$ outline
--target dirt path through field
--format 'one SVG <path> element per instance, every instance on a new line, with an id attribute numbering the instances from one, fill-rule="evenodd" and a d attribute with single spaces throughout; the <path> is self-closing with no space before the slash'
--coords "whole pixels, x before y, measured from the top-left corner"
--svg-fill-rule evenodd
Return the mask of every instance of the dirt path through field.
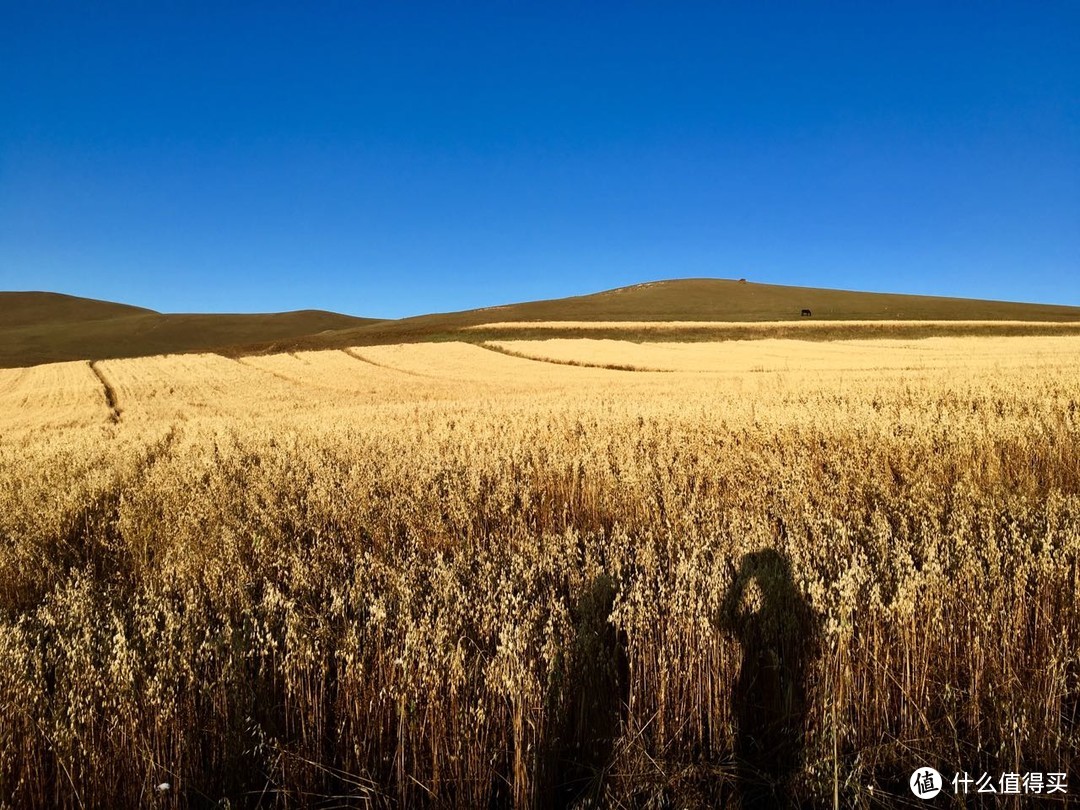
<path id="1" fill-rule="evenodd" d="M 432 378 L 434 375 L 425 374 L 400 368 L 375 361 L 358 353 L 353 349 L 348 348 L 340 350 L 345 354 L 357 360 L 382 369 L 420 378 Z"/>
<path id="2" fill-rule="evenodd" d="M 105 399 L 111 413 L 111 421 L 115 423 L 119 423 L 122 411 L 119 407 L 117 393 L 115 389 L 103 372 L 96 361 L 91 361 L 88 365 L 100 382 L 103 388 Z"/>
<path id="3" fill-rule="evenodd" d="M 663 373 L 670 372 L 671 369 L 652 368 L 626 364 L 604 363 L 597 363 L 568 359 L 561 359 L 537 356 L 515 351 L 493 343 L 481 342 L 477 346 L 489 351 L 517 358 L 535 362 L 619 371 L 640 372 L 659 372 Z"/>

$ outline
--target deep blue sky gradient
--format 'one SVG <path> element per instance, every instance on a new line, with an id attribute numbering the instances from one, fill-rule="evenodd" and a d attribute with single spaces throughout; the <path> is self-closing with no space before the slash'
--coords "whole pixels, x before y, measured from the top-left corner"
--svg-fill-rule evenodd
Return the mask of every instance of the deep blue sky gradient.
<path id="1" fill-rule="evenodd" d="M 660 278 L 716 276 L 785 284 L 1080 304 L 1080 5 L 1074 2 L 959 3 L 535 3 L 56 4 L 44 1 L 0 4 L 0 289 L 47 289 L 177 311 L 252 311 L 316 308 L 390 317 L 576 294 Z"/>

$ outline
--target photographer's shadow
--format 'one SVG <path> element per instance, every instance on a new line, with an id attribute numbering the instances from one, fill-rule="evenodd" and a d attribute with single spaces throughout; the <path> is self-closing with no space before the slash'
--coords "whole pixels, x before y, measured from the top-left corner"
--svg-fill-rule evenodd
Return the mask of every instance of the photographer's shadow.
<path id="1" fill-rule="evenodd" d="M 548 744 L 554 759 L 550 793 L 541 799 L 539 805 L 560 808 L 602 806 L 604 789 L 629 700 L 629 670 L 625 642 L 609 619 L 617 596 L 615 583 L 609 576 L 601 575 L 590 581 L 583 589 L 572 609 L 572 619 L 575 629 L 572 650 L 572 666 L 555 738 Z"/>
<path id="2" fill-rule="evenodd" d="M 739 790 L 743 808 L 780 808 L 796 806 L 791 781 L 803 763 L 806 708 L 806 675 L 816 647 L 819 626 L 811 607 L 794 583 L 787 558 L 777 550 L 767 549 L 744 554 L 717 621 L 721 629 L 738 637 L 742 652 L 742 664 L 732 699 L 732 712 L 736 722 L 735 752 L 737 761 Z"/>

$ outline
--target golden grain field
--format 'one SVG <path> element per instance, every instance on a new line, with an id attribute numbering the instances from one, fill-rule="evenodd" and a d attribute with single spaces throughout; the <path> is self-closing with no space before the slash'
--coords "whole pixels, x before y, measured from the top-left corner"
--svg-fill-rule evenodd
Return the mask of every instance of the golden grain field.
<path id="1" fill-rule="evenodd" d="M 585 331 L 665 332 L 704 329 L 740 330 L 751 333 L 774 327 L 811 332 L 833 329 L 840 326 L 872 329 L 882 327 L 952 327 L 970 330 L 1021 327 L 1034 333 L 1070 333 L 1076 326 L 1076 321 L 970 320 L 895 319 L 889 320 L 834 320 L 817 318 L 801 320 L 746 321 L 688 320 L 641 321 L 588 320 L 584 321 L 499 321 L 476 324 L 463 327 L 465 331 Z"/>
<path id="2" fill-rule="evenodd" d="M 1080 771 L 1080 337 L 1052 336 L 815 342 L 772 340 L 687 344 L 576 340 L 414 344 L 240 358 L 188 355 L 0 370 L 0 807 L 493 807 L 906 806 L 911 770 L 925 764 L 944 772 Z"/>

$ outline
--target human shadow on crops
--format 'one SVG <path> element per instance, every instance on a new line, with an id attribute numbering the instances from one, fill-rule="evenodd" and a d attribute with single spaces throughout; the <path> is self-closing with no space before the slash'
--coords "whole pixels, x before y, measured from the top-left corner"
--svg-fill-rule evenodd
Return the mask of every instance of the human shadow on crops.
<path id="1" fill-rule="evenodd" d="M 588 584 L 572 607 L 574 633 L 570 668 L 560 697 L 559 718 L 549 743 L 549 777 L 540 804 L 552 807 L 591 806 L 600 800 L 619 736 L 629 696 L 629 669 L 625 642 L 611 622 L 610 618 L 616 595 L 615 583 L 609 576 L 600 575 Z"/>
<path id="2" fill-rule="evenodd" d="M 777 550 L 767 549 L 744 554 L 718 616 L 720 628 L 737 636 L 742 650 L 742 663 L 732 698 L 732 713 L 736 722 L 735 750 L 741 805 L 745 810 L 796 806 L 791 780 L 802 765 L 806 708 L 806 676 L 817 644 L 818 622 L 809 604 L 794 583 L 787 558 Z"/>

